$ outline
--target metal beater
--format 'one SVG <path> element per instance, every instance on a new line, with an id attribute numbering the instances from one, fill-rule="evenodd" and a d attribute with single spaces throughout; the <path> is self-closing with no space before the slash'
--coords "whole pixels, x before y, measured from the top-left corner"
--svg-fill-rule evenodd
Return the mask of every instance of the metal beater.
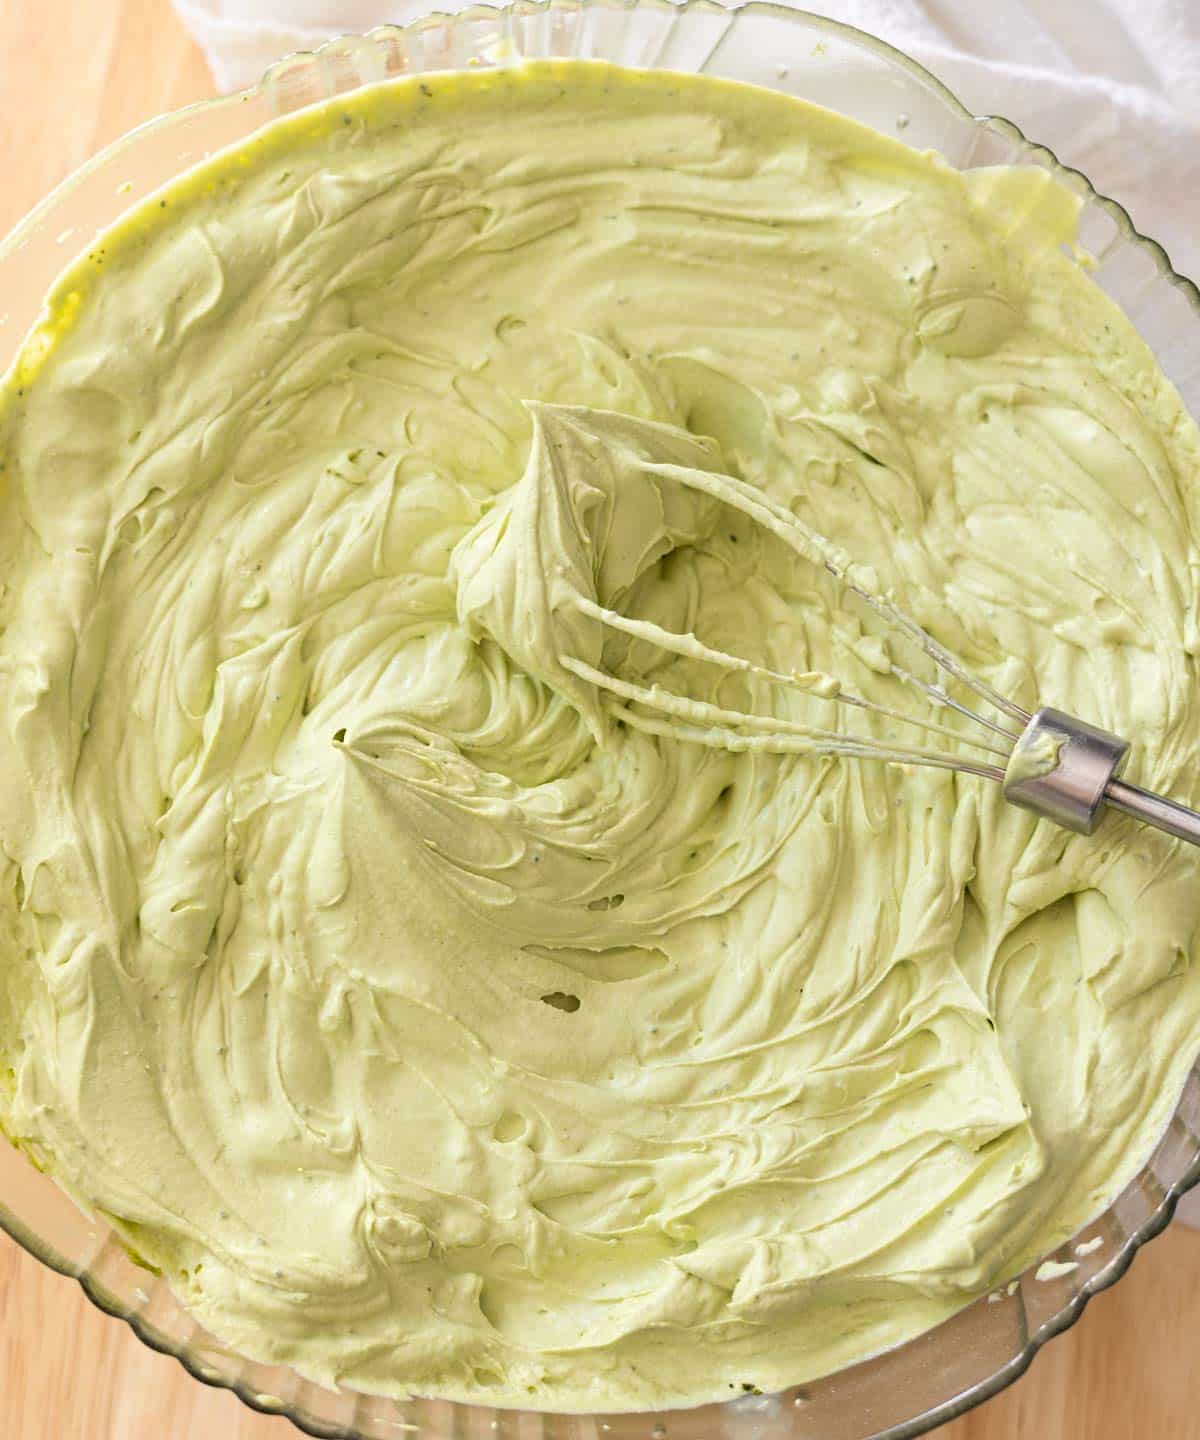
<path id="1" fill-rule="evenodd" d="M 705 645 L 700 640 L 612 610 L 579 593 L 574 598 L 578 607 L 606 626 L 669 651 L 808 692 L 835 703 L 866 710 L 979 749 L 1000 759 L 978 762 L 954 752 L 892 744 L 778 717 L 733 710 L 617 676 L 566 654 L 558 658 L 565 667 L 609 693 L 617 716 L 635 729 L 728 750 L 826 754 L 951 769 L 998 781 L 1006 800 L 1074 832 L 1092 834 L 1107 805 L 1180 839 L 1200 845 L 1200 813 L 1119 779 L 1130 742 L 1057 709 L 1042 707 L 1031 714 L 989 686 L 879 591 L 872 571 L 855 565 L 843 551 L 763 493 L 735 477 L 670 465 L 646 464 L 645 472 L 708 494 L 746 514 L 810 562 L 819 565 L 874 612 L 890 631 L 922 650 L 937 667 L 938 683 L 931 683 L 890 659 L 889 672 L 938 707 L 950 709 L 976 723 L 987 737 L 975 739 L 956 729 L 850 694 L 833 677 L 777 671 Z M 1001 718 L 992 720 L 948 693 L 948 684 L 963 686 Z"/>

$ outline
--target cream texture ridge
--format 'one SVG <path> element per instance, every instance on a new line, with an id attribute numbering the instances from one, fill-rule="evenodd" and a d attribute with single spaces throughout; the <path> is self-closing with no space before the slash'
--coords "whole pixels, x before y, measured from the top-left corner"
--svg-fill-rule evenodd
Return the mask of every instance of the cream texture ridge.
<path id="1" fill-rule="evenodd" d="M 787 516 L 1015 701 L 1053 704 L 1135 740 L 1130 779 L 1200 801 L 1200 435 L 1142 341 L 1068 253 L 1075 203 L 1040 171 L 963 174 L 842 118 L 766 91 L 705 79 L 557 61 L 389 83 L 300 112 L 189 172 L 104 234 L 62 277 L 0 393 L 0 1115 L 7 1135 L 170 1281 L 198 1321 L 244 1352 L 363 1390 L 567 1410 L 653 1408 L 778 1388 L 826 1373 L 921 1332 L 1073 1235 L 1145 1161 L 1200 1043 L 1200 871 L 1194 851 L 1114 816 L 1089 840 L 1012 810 L 984 780 L 809 753 L 807 725 L 898 741 L 888 716 L 838 707 L 837 688 L 913 711 L 890 666 L 907 662 L 825 564 L 786 542 Z M 709 722 L 716 709 L 782 723 L 723 736 Z M 715 648 L 762 668 L 722 669 Z"/>

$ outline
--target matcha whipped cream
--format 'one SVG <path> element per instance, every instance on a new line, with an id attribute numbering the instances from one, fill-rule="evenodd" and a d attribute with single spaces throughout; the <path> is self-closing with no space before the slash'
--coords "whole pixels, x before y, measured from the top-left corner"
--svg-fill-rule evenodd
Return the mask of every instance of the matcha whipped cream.
<path id="1" fill-rule="evenodd" d="M 709 80 L 566 61 L 389 83 L 300 112 L 192 171 L 121 221 L 63 276 L 0 394 L 0 1117 L 5 1133 L 166 1277 L 198 1320 L 235 1347 L 329 1383 L 551 1409 L 651 1408 L 777 1388 L 840 1368 L 928 1328 L 1075 1233 L 1145 1161 L 1200 1043 L 1197 853 L 1115 816 L 1090 840 L 1038 823 L 974 777 L 712 743 L 702 727 L 646 703 L 657 693 L 889 739 L 886 716 L 841 714 L 824 677 L 908 710 L 882 641 L 823 571 L 755 521 L 756 492 L 841 548 L 941 643 L 1028 709 L 1041 699 L 1137 740 L 1130 779 L 1200 801 L 1200 435 L 1140 338 L 1067 254 L 1074 204 L 1039 172 L 963 174 L 842 118 L 765 91 Z M 812 681 L 807 690 L 715 667 L 706 646 Z"/>

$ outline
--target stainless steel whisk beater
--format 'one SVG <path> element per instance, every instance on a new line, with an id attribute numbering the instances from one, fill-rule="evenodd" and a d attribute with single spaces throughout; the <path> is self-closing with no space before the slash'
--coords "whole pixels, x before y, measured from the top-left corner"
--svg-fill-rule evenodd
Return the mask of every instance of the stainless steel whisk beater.
<path id="1" fill-rule="evenodd" d="M 871 572 L 855 565 L 843 551 L 763 493 L 738 479 L 666 465 L 648 465 L 647 470 L 732 505 L 785 542 L 795 552 L 828 572 L 881 619 L 888 630 L 925 652 L 942 678 L 933 684 L 889 658 L 890 673 L 936 706 L 950 709 L 978 725 L 987 738 L 973 738 L 956 729 L 853 695 L 827 677 L 777 671 L 642 620 L 626 616 L 579 595 L 578 607 L 609 627 L 674 653 L 812 692 L 836 703 L 870 711 L 962 744 L 972 744 L 993 758 L 980 762 L 952 751 L 900 745 L 778 717 L 734 710 L 619 677 L 569 656 L 559 656 L 561 664 L 608 693 L 620 718 L 636 729 L 724 749 L 815 753 L 951 769 L 1000 782 L 1005 800 L 1077 833 L 1092 834 L 1107 805 L 1189 843 L 1200 845 L 1200 813 L 1120 779 L 1130 742 L 1057 709 L 1041 707 L 1031 714 L 986 683 L 878 590 Z M 962 685 L 1000 717 L 994 720 L 949 694 L 947 683 Z"/>

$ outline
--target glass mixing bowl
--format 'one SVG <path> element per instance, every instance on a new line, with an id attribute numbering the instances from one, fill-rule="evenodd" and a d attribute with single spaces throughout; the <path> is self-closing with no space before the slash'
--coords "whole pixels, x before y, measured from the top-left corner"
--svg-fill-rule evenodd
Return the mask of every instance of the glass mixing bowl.
<path id="1" fill-rule="evenodd" d="M 1137 232 L 1124 210 L 1002 118 L 972 116 L 938 80 L 898 51 L 851 27 L 764 2 L 729 10 L 709 0 L 519 0 L 507 8 L 477 7 L 330 43 L 317 52 L 284 59 L 250 91 L 181 110 L 142 127 L 97 156 L 47 198 L 0 247 L 0 370 L 6 368 L 70 254 L 131 205 L 208 153 L 242 141 L 274 117 L 346 90 L 414 72 L 510 64 L 527 57 L 585 57 L 729 77 L 804 97 L 940 154 L 960 168 L 997 164 L 1039 165 L 1083 197 L 1082 243 L 1096 258 L 1095 280 L 1128 312 L 1195 415 L 1200 415 L 1200 291 L 1173 271 L 1163 249 Z M 1165 1132 L 1147 1164 L 1108 1209 L 1050 1258 L 1076 1267 L 1038 1280 L 1037 1267 L 908 1344 L 801 1388 L 684 1411 L 568 1417 L 419 1399 L 399 1402 L 321 1388 L 287 1368 L 267 1366 L 232 1352 L 191 1320 L 165 1282 L 136 1265 L 104 1222 L 83 1212 L 15 1148 L 0 1152 L 0 1224 L 36 1257 L 79 1282 L 97 1306 L 126 1320 L 146 1344 L 175 1356 L 198 1380 L 231 1389 L 257 1410 L 286 1415 L 311 1435 L 368 1440 L 755 1440 L 904 1440 L 961 1414 L 1019 1377 L 1045 1342 L 1074 1323 L 1091 1296 L 1121 1278 L 1140 1246 L 1166 1227 L 1180 1195 L 1200 1179 L 1200 1067 L 1192 1073 Z"/>

